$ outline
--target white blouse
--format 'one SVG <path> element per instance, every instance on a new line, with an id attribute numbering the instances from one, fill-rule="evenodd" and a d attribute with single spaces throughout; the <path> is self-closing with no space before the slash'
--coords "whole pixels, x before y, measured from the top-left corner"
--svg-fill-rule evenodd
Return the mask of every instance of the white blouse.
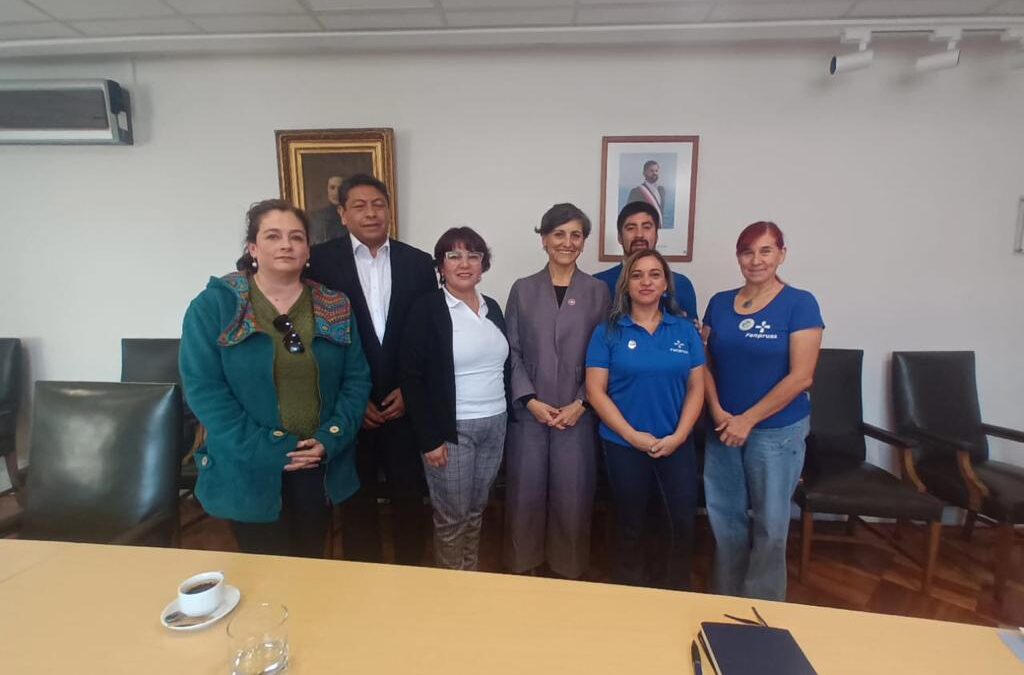
<path id="1" fill-rule="evenodd" d="M 457 420 L 486 418 L 506 412 L 506 404 L 504 380 L 504 365 L 509 353 L 508 342 L 496 325 L 487 318 L 488 307 L 482 296 L 478 292 L 479 314 L 449 292 L 447 288 L 443 288 L 451 317 L 453 330 L 452 344 L 454 363 L 456 415 Z"/>

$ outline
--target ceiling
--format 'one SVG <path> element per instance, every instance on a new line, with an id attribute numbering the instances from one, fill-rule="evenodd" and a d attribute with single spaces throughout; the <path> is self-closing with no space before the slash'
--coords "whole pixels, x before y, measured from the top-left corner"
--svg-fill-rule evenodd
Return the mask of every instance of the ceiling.
<path id="1" fill-rule="evenodd" d="M 28 56 L 100 53 L 134 53 L 335 47 L 342 48 L 519 44 L 543 42 L 626 42 L 652 39 L 721 39 L 834 37 L 845 27 L 903 27 L 910 30 L 946 25 L 985 30 L 1024 26 L 1024 0 L 560 0 L 0 0 L 0 56 Z"/>

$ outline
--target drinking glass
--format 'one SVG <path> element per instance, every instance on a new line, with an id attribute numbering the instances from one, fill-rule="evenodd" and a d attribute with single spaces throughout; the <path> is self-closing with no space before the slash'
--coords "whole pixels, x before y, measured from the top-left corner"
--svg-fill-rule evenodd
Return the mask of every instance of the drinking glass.
<path id="1" fill-rule="evenodd" d="M 271 603 L 262 603 L 241 608 L 228 624 L 227 631 L 231 649 L 231 675 L 273 675 L 284 672 L 288 667 L 289 651 L 286 625 L 288 614 L 287 608 L 283 605 Z"/>

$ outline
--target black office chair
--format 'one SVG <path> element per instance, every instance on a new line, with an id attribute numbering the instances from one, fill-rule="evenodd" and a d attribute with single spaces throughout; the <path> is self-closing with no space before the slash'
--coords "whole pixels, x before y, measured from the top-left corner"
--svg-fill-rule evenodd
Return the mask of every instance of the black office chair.
<path id="1" fill-rule="evenodd" d="M 177 499 L 176 484 L 181 446 L 182 402 L 177 385 L 68 382 L 37 382 L 35 389 L 31 449 L 32 465 L 28 475 L 25 510 L 6 520 L 0 530 L 18 529 L 19 538 L 104 543 L 170 545 L 173 538 Z"/>
<path id="2" fill-rule="evenodd" d="M 1002 600 L 1013 553 L 1016 525 L 1024 523 L 1024 467 L 989 459 L 987 435 L 1024 443 L 1024 431 L 1000 427 L 982 422 L 977 392 L 975 357 L 972 351 L 926 352 L 894 352 L 892 356 L 892 383 L 896 421 L 899 432 L 917 441 L 917 469 L 921 479 L 931 493 L 967 511 L 964 528 L 964 538 L 969 539 L 977 520 L 998 526 L 998 542 L 994 555 L 994 593 L 997 600 Z"/>
<path id="3" fill-rule="evenodd" d="M 861 385 L 863 350 L 823 349 L 820 354 L 813 386 L 810 393 L 812 402 L 811 425 L 802 483 L 798 487 L 794 498 L 802 510 L 801 582 L 806 578 L 813 539 L 868 544 L 876 542 L 852 538 L 852 527 L 855 522 L 884 540 L 889 547 L 922 566 L 922 592 L 930 591 L 940 539 L 943 503 L 925 492 L 925 487 L 916 476 L 909 441 L 863 422 Z M 866 461 L 865 435 L 901 450 L 903 480 Z M 901 523 L 912 520 L 927 522 L 929 531 L 927 553 L 923 561 L 905 549 L 898 540 Z M 813 534 L 813 517 L 815 513 L 847 515 L 848 536 Z M 862 521 L 862 516 L 897 519 L 896 536 Z"/>
<path id="4" fill-rule="evenodd" d="M 21 474 L 18 467 L 15 440 L 21 388 L 21 341 L 16 338 L 0 338 L 0 456 L 4 457 L 7 471 L 13 489 L 16 493 L 21 485 Z"/>
<path id="5" fill-rule="evenodd" d="M 180 341 L 176 338 L 123 338 L 121 342 L 122 365 L 120 382 L 157 382 L 182 384 L 178 362 Z M 199 473 L 193 458 L 193 451 L 204 442 L 204 431 L 188 405 L 184 401 L 183 436 L 183 453 L 178 484 L 179 490 L 184 492 L 183 499 L 187 499 L 194 492 Z M 204 518 L 205 514 L 201 513 L 181 523 L 181 530 L 186 529 Z"/>
<path id="6" fill-rule="evenodd" d="M 121 382 L 130 382 L 171 383 L 182 385 L 178 362 L 180 340 L 175 338 L 123 338 L 121 342 Z M 186 403 L 184 403 L 184 447 L 186 452 L 192 447 L 197 432 L 198 422 Z"/>

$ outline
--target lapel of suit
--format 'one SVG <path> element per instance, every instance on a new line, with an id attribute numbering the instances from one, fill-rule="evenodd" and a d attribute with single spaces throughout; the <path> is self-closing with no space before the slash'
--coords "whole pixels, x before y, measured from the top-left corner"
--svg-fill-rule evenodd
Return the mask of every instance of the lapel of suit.
<path id="1" fill-rule="evenodd" d="M 442 359 L 446 366 L 446 371 L 450 371 L 454 376 L 454 356 L 452 347 L 453 341 L 453 324 L 446 294 L 443 289 L 438 289 L 435 294 L 422 297 L 420 301 L 425 301 L 429 298 L 433 299 L 436 304 L 431 314 L 433 323 L 432 327 L 438 339 L 437 343 L 440 353 L 435 356 Z M 412 327 L 412 331 L 424 328 Z"/>
<path id="2" fill-rule="evenodd" d="M 343 263 L 340 272 L 342 276 L 342 289 L 352 289 L 347 292 L 356 312 L 358 324 L 370 328 L 362 332 L 366 343 L 366 336 L 373 340 L 371 344 L 364 344 L 364 348 L 375 346 L 378 350 L 381 346 L 374 330 L 368 304 L 360 280 L 353 252 L 351 234 L 347 232 L 335 240 L 340 248 L 339 255 Z"/>
<path id="3" fill-rule="evenodd" d="M 407 291 L 407 283 L 408 275 L 403 269 L 405 261 L 402 249 L 398 246 L 396 241 L 391 240 L 389 247 L 391 283 L 391 290 L 386 318 L 384 337 L 384 343 L 390 343 L 396 339 L 395 332 L 395 324 L 398 318 L 394 309 L 403 304 L 399 301 Z"/>
<path id="4" fill-rule="evenodd" d="M 578 279 L 580 273 L 578 267 L 573 273 L 568 288 L 567 288 L 561 305 L 557 307 L 555 318 L 555 339 L 556 351 L 560 353 L 560 347 L 566 333 L 572 330 L 575 318 L 577 314 L 575 307 L 577 300 L 575 295 L 579 288 Z"/>

